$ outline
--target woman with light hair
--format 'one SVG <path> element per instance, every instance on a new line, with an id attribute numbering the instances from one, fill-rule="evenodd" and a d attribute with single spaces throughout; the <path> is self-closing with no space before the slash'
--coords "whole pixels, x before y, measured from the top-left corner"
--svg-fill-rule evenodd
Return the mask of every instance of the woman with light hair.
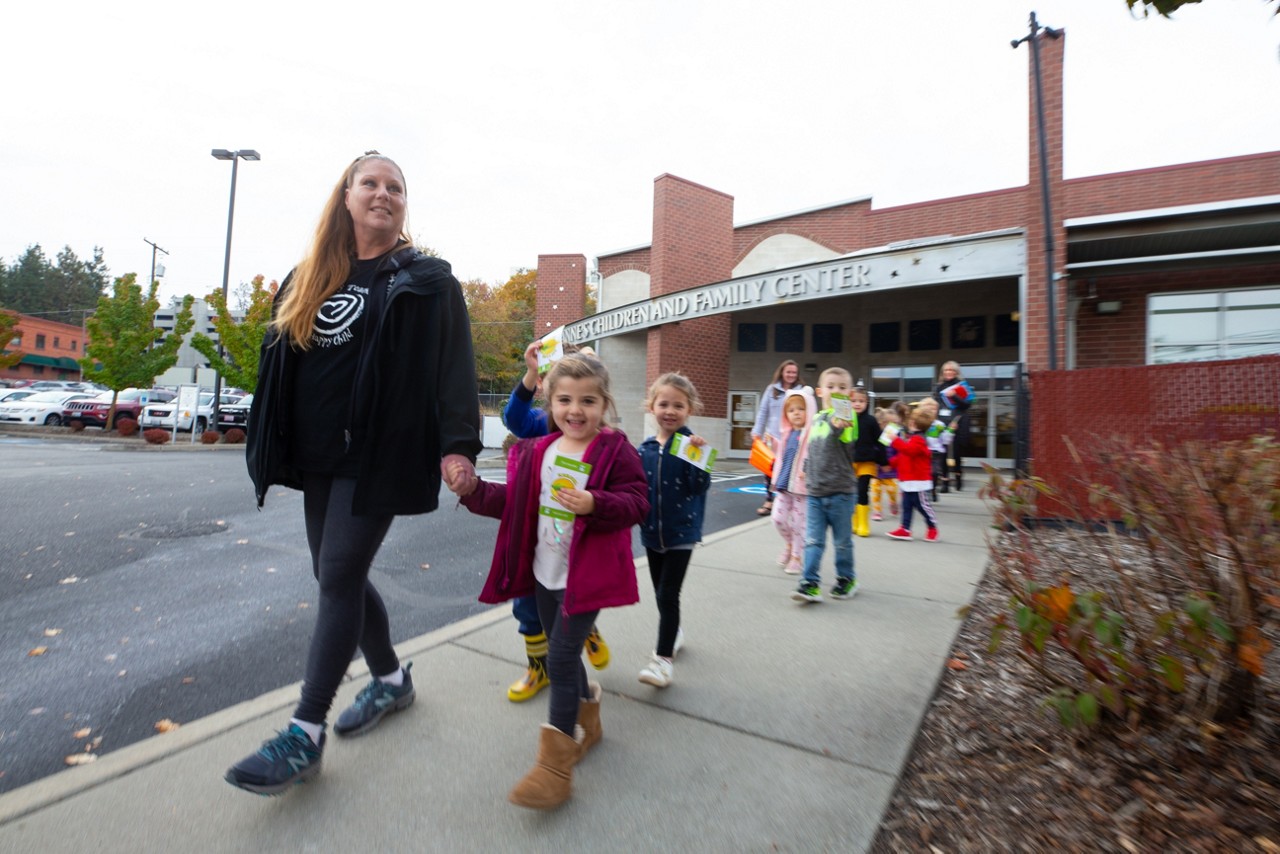
<path id="1" fill-rule="evenodd" d="M 481 448 L 479 408 L 469 319 L 460 286 L 447 263 L 416 250 L 406 230 L 407 186 L 399 165 L 379 152 L 368 152 L 346 167 L 326 202 L 310 251 L 286 279 L 275 298 L 274 316 L 263 343 L 246 456 L 259 507 L 271 485 L 300 488 L 312 571 L 319 584 L 318 606 L 299 702 L 287 727 L 227 771 L 227 782 L 256 794 L 278 794 L 320 772 L 327 718 L 345 672 L 358 648 L 373 677 L 335 722 L 334 733 L 352 737 L 372 730 L 388 714 L 408 707 L 416 697 L 411 677 L 393 649 L 386 606 L 369 579 L 370 567 L 395 516 L 435 511 L 443 476 L 451 487 L 472 477 L 474 461 Z"/>
<path id="2" fill-rule="evenodd" d="M 964 378 L 961 367 L 957 361 L 949 360 L 942 364 L 932 396 L 938 403 L 938 419 L 954 430 L 955 434 L 935 474 L 938 491 L 948 493 L 953 483 L 956 491 L 961 491 L 963 484 L 963 450 L 969 439 L 970 431 L 968 412 L 974 398 L 974 389 Z"/>

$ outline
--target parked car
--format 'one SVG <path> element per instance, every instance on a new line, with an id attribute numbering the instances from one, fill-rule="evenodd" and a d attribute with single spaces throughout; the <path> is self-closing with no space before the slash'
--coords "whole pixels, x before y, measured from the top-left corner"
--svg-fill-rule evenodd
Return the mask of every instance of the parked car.
<path id="1" fill-rule="evenodd" d="M 62 420 L 68 423 L 79 420 L 86 426 L 107 427 L 106 422 L 112 402 L 113 392 L 107 391 L 87 399 L 73 401 L 63 408 Z M 140 389 L 132 388 L 120 391 L 116 400 L 116 411 L 111 428 L 116 428 L 120 420 L 127 419 L 140 420 L 142 408 L 149 403 L 172 400 L 175 396 L 172 392 L 161 389 Z"/>
<path id="2" fill-rule="evenodd" d="M 253 394 L 248 394 L 234 404 L 220 406 L 218 429 L 223 432 L 233 428 L 238 428 L 248 432 L 248 419 L 253 398 Z"/>
<path id="3" fill-rule="evenodd" d="M 63 423 L 63 413 L 66 406 L 71 402 L 92 396 L 82 392 L 58 391 L 44 391 L 35 393 L 20 400 L 0 403 L 0 422 L 14 422 L 30 424 L 57 425 Z"/>
<path id="4" fill-rule="evenodd" d="M 30 389 L 5 389 L 0 391 L 0 403 L 9 402 L 14 402 L 33 395 L 38 392 Z"/>
<path id="5" fill-rule="evenodd" d="M 175 411 L 178 401 L 174 399 L 166 402 L 147 404 L 143 409 L 139 425 L 144 429 L 158 427 L 170 430 L 174 428 Z M 213 419 L 213 404 L 214 396 L 212 392 L 200 392 L 195 415 L 195 427 L 197 434 L 203 433 Z M 178 413 L 177 430 L 185 432 L 192 430 L 192 412 L 187 409 Z M 225 394 L 220 396 L 221 408 L 240 402 L 241 396 Z"/>

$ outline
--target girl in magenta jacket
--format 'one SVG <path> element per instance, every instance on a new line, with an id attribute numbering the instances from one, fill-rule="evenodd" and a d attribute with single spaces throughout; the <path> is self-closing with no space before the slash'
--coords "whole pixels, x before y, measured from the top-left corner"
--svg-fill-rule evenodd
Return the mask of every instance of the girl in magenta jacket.
<path id="1" fill-rule="evenodd" d="M 539 809 L 550 809 L 569 799 L 573 766 L 602 735 L 599 715 L 600 685 L 588 681 L 580 653 L 601 608 L 633 604 L 639 601 L 637 577 L 631 550 L 631 527 L 645 520 L 649 507 L 647 482 L 638 452 L 622 433 L 604 425 L 605 413 L 613 408 L 606 368 L 596 359 L 569 355 L 554 365 L 543 381 L 555 433 L 518 442 L 509 453 L 506 484 L 463 479 L 457 490 L 469 511 L 500 519 L 493 561 L 479 600 L 493 604 L 533 593 L 548 642 L 547 668 L 550 682 L 549 722 L 541 728 L 537 764 L 513 789 L 508 798 L 518 805 Z"/>

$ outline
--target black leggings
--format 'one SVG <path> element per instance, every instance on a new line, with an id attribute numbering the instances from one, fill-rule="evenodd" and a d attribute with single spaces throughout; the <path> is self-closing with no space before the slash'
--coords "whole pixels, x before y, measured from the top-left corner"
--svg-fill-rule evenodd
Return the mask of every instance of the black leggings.
<path id="1" fill-rule="evenodd" d="M 548 723 L 572 737 L 577 721 L 579 701 L 592 698 L 582 656 L 583 645 L 596 620 L 599 610 L 570 615 L 563 612 L 564 590 L 549 590 L 538 582 L 535 587 L 535 596 L 542 625 L 548 639 L 547 670 L 550 681 L 550 693 Z"/>
<path id="2" fill-rule="evenodd" d="M 873 475 L 859 475 L 857 478 L 857 505 L 869 505 L 870 486 Z"/>
<path id="3" fill-rule="evenodd" d="M 371 564 L 392 522 L 393 516 L 356 516 L 351 512 L 356 479 L 305 473 L 303 486 L 306 532 L 320 594 L 316 623 L 309 650 L 301 698 L 293 716 L 300 720 L 319 724 L 325 721 L 341 681 L 358 647 L 374 676 L 393 674 L 400 666 L 390 638 L 389 622 L 385 605 L 368 578 Z"/>
<path id="4" fill-rule="evenodd" d="M 654 587 L 656 602 L 659 613 L 659 627 L 657 644 L 655 652 L 659 657 L 671 658 L 677 632 L 680 626 L 680 594 L 692 553 L 692 549 L 672 549 L 664 552 L 646 548 L 651 578 Z"/>

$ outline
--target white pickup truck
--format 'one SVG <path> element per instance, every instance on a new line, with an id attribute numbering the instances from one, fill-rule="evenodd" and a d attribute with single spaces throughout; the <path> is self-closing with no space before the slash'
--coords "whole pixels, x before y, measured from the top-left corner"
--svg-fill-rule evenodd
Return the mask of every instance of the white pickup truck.
<path id="1" fill-rule="evenodd" d="M 202 434 L 212 422 L 214 393 L 201 391 L 198 396 L 198 405 L 194 413 L 188 408 L 177 413 L 177 430 L 184 432 L 191 431 L 194 417 L 196 435 Z M 139 424 L 142 429 L 159 428 L 173 430 L 178 400 L 147 405 L 143 409 Z M 223 394 L 221 398 L 221 406 L 231 405 L 239 401 L 241 396 Z"/>

